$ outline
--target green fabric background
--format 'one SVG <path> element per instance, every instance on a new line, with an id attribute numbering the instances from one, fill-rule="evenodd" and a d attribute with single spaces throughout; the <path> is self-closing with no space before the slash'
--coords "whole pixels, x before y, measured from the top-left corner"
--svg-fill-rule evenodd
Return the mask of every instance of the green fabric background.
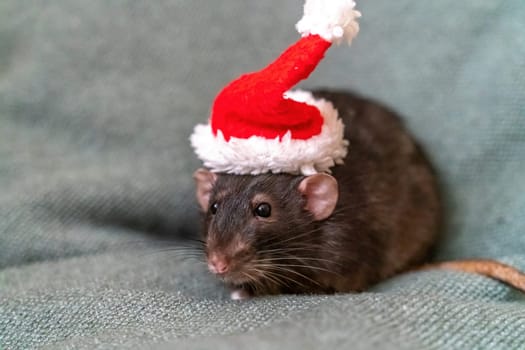
<path id="1" fill-rule="evenodd" d="M 118 349 L 122 348 L 197 349 L 267 348 L 318 349 L 525 349 L 525 296 L 489 278 L 441 271 L 405 274 L 358 295 L 314 296 L 279 296 L 239 302 L 229 301 L 225 289 L 207 273 L 203 264 L 172 251 L 162 252 L 168 245 L 165 240 L 192 236 L 199 226 L 190 173 L 200 164 L 193 154 L 187 139 L 195 123 L 205 121 L 213 98 L 220 88 L 239 74 L 261 68 L 299 37 L 292 26 L 301 17 L 302 1 L 167 0 L 151 1 L 115 0 L 1 0 L 0 5 L 0 345 L 1 349 Z M 380 100 L 398 110 L 428 150 L 440 174 L 446 202 L 447 224 L 436 258 L 492 257 L 525 269 L 525 5 L 522 0 L 472 0 L 456 1 L 376 0 L 357 3 L 363 13 L 361 33 L 351 48 L 334 48 L 303 87 L 325 86 L 351 88 Z"/>

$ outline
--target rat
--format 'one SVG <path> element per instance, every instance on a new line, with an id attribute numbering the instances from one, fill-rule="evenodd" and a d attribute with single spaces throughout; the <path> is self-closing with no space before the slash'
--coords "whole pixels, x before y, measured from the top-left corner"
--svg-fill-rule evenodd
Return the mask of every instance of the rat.
<path id="1" fill-rule="evenodd" d="M 405 271 L 417 269 L 442 268 L 482 274 L 499 280 L 525 291 L 525 275 L 511 267 L 492 260 L 475 260 L 455 261 L 425 265 L 439 236 L 442 219 L 442 208 L 438 182 L 433 167 L 421 146 L 410 134 L 398 114 L 378 103 L 347 91 L 319 90 L 313 92 L 314 96 L 332 102 L 346 126 L 345 137 L 349 142 L 349 151 L 343 164 L 334 166 L 331 173 L 318 173 L 308 176 L 283 173 L 268 173 L 256 175 L 240 175 L 212 172 L 203 168 L 195 170 L 196 196 L 204 216 L 203 241 L 209 270 L 232 288 L 231 299 L 242 299 L 252 296 L 286 293 L 317 293 L 360 292 L 383 280 Z"/>

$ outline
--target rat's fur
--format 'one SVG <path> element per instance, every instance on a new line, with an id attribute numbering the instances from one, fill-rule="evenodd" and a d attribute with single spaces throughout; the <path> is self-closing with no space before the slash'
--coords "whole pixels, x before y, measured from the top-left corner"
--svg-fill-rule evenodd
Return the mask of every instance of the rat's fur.
<path id="1" fill-rule="evenodd" d="M 316 92 L 315 96 L 324 98 L 332 102 L 346 125 L 345 137 L 350 143 L 349 152 L 344 164 L 331 169 L 338 184 L 339 198 L 335 210 L 327 219 L 319 221 L 306 209 L 309 198 L 297 188 L 306 177 L 286 174 L 238 175 L 217 174 L 211 177 L 210 191 L 202 204 L 204 208 L 218 202 L 217 212 L 213 215 L 209 210 L 205 213 L 204 235 L 207 256 L 217 256 L 228 265 L 228 272 L 221 275 L 226 282 L 251 294 L 264 294 L 308 292 L 338 292 L 359 291 L 381 280 L 422 262 L 436 239 L 440 221 L 440 203 L 436 181 L 430 164 L 420 148 L 403 126 L 399 118 L 391 111 L 375 103 L 346 92 Z M 273 214 L 267 218 L 258 217 L 252 213 L 260 202 L 270 203 Z"/>

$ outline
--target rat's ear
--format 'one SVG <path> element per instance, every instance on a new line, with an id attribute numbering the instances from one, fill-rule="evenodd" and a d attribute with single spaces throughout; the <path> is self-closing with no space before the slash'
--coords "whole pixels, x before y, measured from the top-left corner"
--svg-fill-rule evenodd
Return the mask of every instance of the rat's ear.
<path id="1" fill-rule="evenodd" d="M 217 178 L 216 174 L 210 171 L 203 168 L 200 168 L 194 172 L 193 177 L 195 181 L 196 185 L 196 194 L 197 200 L 199 204 L 203 211 L 207 211 L 209 207 L 209 201 L 213 187 Z"/>
<path id="2" fill-rule="evenodd" d="M 297 189 L 306 197 L 306 208 L 313 216 L 318 221 L 328 218 L 333 212 L 338 200 L 338 184 L 336 179 L 330 175 L 323 173 L 308 176 L 302 180 Z"/>

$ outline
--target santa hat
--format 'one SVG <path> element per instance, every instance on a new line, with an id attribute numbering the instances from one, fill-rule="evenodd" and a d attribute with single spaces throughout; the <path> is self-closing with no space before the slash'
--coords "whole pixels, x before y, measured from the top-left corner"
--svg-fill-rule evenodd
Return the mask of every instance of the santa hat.
<path id="1" fill-rule="evenodd" d="M 354 9 L 355 3 L 351 0 L 306 0 L 302 19 L 295 25 L 302 37 L 285 51 L 272 63 L 260 71 L 243 75 L 226 86 L 216 97 L 208 124 L 197 125 L 190 140 L 197 155 L 211 171 L 238 174 L 259 174 L 267 172 L 311 175 L 318 172 L 330 172 L 330 167 L 342 163 L 347 151 L 348 143 L 344 138 L 344 126 L 332 104 L 324 99 L 317 99 L 308 91 L 288 91 L 300 81 L 307 78 L 324 56 L 325 52 L 333 43 L 350 42 L 360 29 L 356 20 L 361 14 Z"/>

